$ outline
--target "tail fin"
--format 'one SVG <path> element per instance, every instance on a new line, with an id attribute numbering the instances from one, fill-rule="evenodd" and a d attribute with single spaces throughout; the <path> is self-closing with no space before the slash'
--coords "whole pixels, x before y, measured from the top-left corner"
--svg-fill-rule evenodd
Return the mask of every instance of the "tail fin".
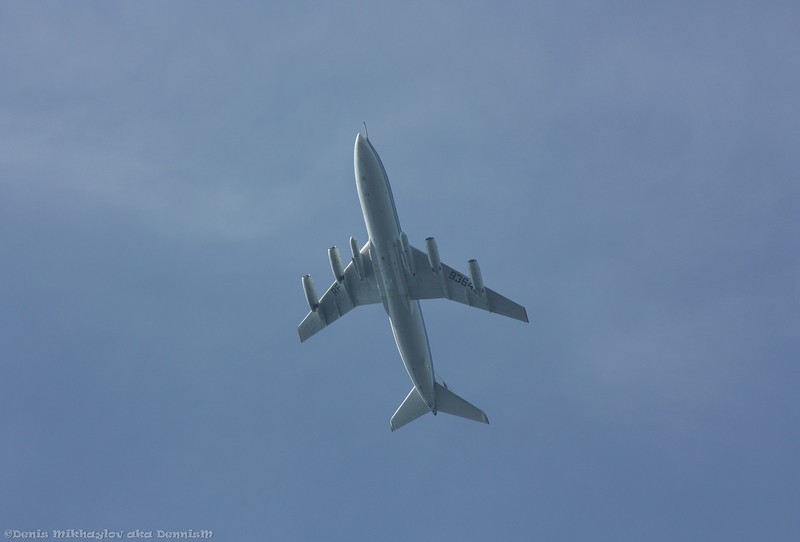
<path id="1" fill-rule="evenodd" d="M 439 383 L 435 383 L 434 386 L 436 399 L 435 404 L 437 410 L 442 412 L 488 424 L 488 418 L 484 412 L 460 397 Z"/>
<path id="2" fill-rule="evenodd" d="M 484 412 L 460 397 L 436 381 L 434 385 L 435 395 L 435 413 L 438 411 L 488 424 L 488 418 Z M 415 387 L 414 386 L 393 415 L 390 422 L 391 430 L 394 431 L 431 411 Z"/>
<path id="3" fill-rule="evenodd" d="M 416 387 L 413 387 L 406 398 L 393 415 L 390 422 L 391 430 L 393 431 L 413 421 L 424 414 L 431 411 L 418 392 Z"/>

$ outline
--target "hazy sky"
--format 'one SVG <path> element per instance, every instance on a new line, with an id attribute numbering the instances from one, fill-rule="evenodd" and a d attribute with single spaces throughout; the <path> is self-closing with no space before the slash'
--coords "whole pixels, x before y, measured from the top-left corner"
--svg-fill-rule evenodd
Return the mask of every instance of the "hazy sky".
<path id="1" fill-rule="evenodd" d="M 800 138 L 800 4 L 788 2 L 407 2 L 401 8 L 374 2 L 3 2 L 0 12 L 0 529 L 214 530 L 214 540 L 395 540 L 790 541 L 800 533 Z M 443 301 L 423 302 L 434 362 L 451 388 L 489 414 L 489 427 L 445 415 L 427 416 L 392 434 L 388 420 L 411 387 L 380 306 L 360 308 L 301 346 L 295 328 L 307 311 L 299 276 L 311 272 L 321 291 L 331 282 L 326 247 L 367 240 L 353 177 L 353 142 L 364 120 L 387 169 L 404 229 L 417 247 L 434 234 L 444 261 L 465 271 L 468 258 L 479 258 L 487 285 L 527 306 L 531 326 Z"/>

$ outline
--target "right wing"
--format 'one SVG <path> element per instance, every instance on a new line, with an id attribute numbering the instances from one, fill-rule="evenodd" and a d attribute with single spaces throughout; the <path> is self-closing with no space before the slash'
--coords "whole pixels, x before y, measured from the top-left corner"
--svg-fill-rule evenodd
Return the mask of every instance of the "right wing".
<path id="1" fill-rule="evenodd" d="M 455 270 L 442 262 L 439 270 L 431 269 L 428 254 L 414 247 L 410 247 L 414 258 L 415 273 L 409 281 L 409 293 L 413 300 L 444 298 L 448 299 L 525 322 L 529 322 L 526 309 L 522 306 L 490 289 L 485 287 L 482 293 L 476 291 L 468 275 Z"/>
<path id="2" fill-rule="evenodd" d="M 299 325 L 298 330 L 301 343 L 357 306 L 381 303 L 382 299 L 377 284 L 370 255 L 370 242 L 368 241 L 360 251 L 364 268 L 364 277 L 360 277 L 352 260 L 344 270 L 344 280 L 334 282 L 319 300 L 319 306 L 314 310 L 310 311 Z"/>

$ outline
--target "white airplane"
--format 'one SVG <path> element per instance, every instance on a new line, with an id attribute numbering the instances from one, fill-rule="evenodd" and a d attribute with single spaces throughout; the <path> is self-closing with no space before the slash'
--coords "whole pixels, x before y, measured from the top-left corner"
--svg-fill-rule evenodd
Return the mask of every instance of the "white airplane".
<path id="1" fill-rule="evenodd" d="M 442 412 L 485 423 L 489 420 L 484 412 L 452 392 L 434 371 L 427 334 L 419 302 L 423 299 L 445 298 L 522 321 L 529 321 L 524 307 L 485 287 L 477 261 L 469 260 L 470 275 L 456 271 L 440 261 L 437 245 L 432 237 L 426 238 L 427 254 L 411 246 L 400 225 L 389 181 L 382 163 L 368 137 L 359 133 L 355 139 L 354 162 L 356 185 L 369 239 L 360 250 L 355 237 L 349 237 L 353 260 L 344 268 L 337 247 L 328 248 L 328 254 L 335 281 L 320 299 L 317 295 L 311 276 L 302 276 L 302 282 L 310 311 L 298 327 L 301 343 L 357 306 L 382 303 L 388 315 L 396 343 L 406 369 L 413 383 L 412 389 L 391 418 L 392 432 L 428 412 Z"/>

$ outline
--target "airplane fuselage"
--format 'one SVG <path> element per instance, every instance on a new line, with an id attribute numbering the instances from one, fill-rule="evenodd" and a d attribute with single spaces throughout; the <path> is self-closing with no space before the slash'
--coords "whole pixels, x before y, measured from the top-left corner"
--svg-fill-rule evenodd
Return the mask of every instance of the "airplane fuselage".
<path id="1" fill-rule="evenodd" d="M 434 388 L 434 373 L 427 333 L 421 311 L 419 301 L 410 299 L 407 281 L 408 271 L 403 262 L 400 237 L 402 232 L 388 178 L 377 153 L 367 138 L 359 134 L 356 140 L 354 152 L 354 167 L 358 194 L 370 242 L 370 250 L 383 305 L 389 318 L 397 346 L 407 371 L 422 398 L 431 410 L 436 411 Z"/>
<path id="2" fill-rule="evenodd" d="M 477 260 L 469 260 L 469 275 L 460 272 L 441 261 L 435 239 L 431 237 L 426 238 L 426 253 L 412 245 L 401 228 L 389 180 L 380 158 L 367 136 L 360 134 L 355 138 L 354 167 L 358 195 L 369 239 L 363 246 L 353 237 L 349 237 L 353 260 L 344 266 L 337 246 L 329 247 L 328 254 L 334 281 L 321 298 L 317 294 L 311 275 L 302 275 L 301 280 L 309 311 L 297 327 L 301 343 L 359 306 L 382 304 L 388 316 L 396 344 L 413 386 L 390 419 L 390 428 L 394 431 L 428 413 L 442 412 L 488 425 L 488 418 L 484 412 L 449 389 L 434 371 L 427 333 L 419 300 L 434 299 L 448 299 L 465 305 L 525 322 L 529 320 L 525 307 L 485 286 Z"/>

